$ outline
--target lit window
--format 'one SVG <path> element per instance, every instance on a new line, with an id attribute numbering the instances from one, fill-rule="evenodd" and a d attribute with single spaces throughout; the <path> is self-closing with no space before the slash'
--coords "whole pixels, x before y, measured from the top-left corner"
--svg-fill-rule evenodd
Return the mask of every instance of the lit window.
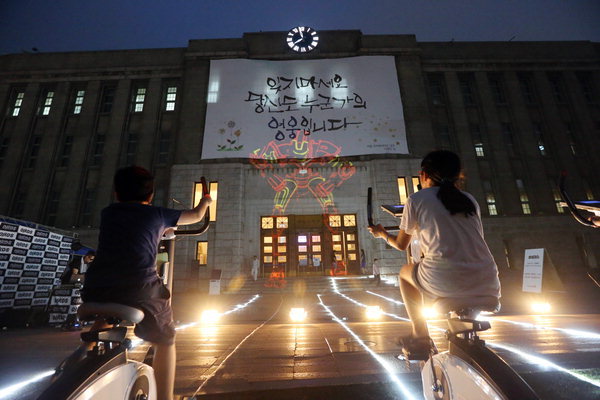
<path id="1" fill-rule="evenodd" d="M 25 92 L 17 92 L 15 96 L 14 102 L 13 104 L 12 111 L 11 115 L 14 117 L 18 116 L 20 112 L 22 105 L 24 97 Z"/>
<path id="2" fill-rule="evenodd" d="M 278 252 L 281 253 L 286 253 L 287 249 L 285 245 L 281 245 L 279 246 L 278 247 Z"/>
<path id="3" fill-rule="evenodd" d="M 175 86 L 169 86 L 167 89 L 166 99 L 165 106 L 165 111 L 174 111 L 175 109 L 175 105 L 177 94 L 177 87 Z"/>
<path id="4" fill-rule="evenodd" d="M 197 242 L 196 251 L 196 260 L 198 260 L 198 264 L 204 266 L 208 265 L 207 264 L 207 259 L 208 255 L 207 252 L 208 242 L 204 241 L 199 241 Z"/>
<path id="5" fill-rule="evenodd" d="M 82 109 L 82 105 L 84 100 L 85 92 L 84 90 L 77 90 L 75 96 L 74 103 L 73 114 L 80 114 Z"/>
<path id="6" fill-rule="evenodd" d="M 52 91 L 47 91 L 45 96 L 43 105 L 41 115 L 45 116 L 49 115 L 54 96 L 54 92 Z"/>
<path id="7" fill-rule="evenodd" d="M 560 204 L 562 202 L 562 198 L 560 193 L 552 179 L 551 181 L 551 185 L 553 186 L 552 190 L 553 192 L 553 196 L 557 212 L 561 214 L 565 212 L 563 208 Z"/>
<path id="8" fill-rule="evenodd" d="M 355 235 L 353 234 L 347 234 L 346 237 L 347 241 L 355 241 Z"/>
<path id="9" fill-rule="evenodd" d="M 273 229 L 274 225 L 274 218 L 272 217 L 262 217 L 261 220 L 261 228 L 264 229 Z"/>
<path id="10" fill-rule="evenodd" d="M 330 215 L 329 218 L 329 225 L 332 227 L 341 227 L 341 216 L 339 215 Z"/>
<path id="11" fill-rule="evenodd" d="M 357 253 L 348 253 L 348 259 L 351 261 L 355 261 L 357 259 L 356 254 Z"/>
<path id="12" fill-rule="evenodd" d="M 288 217 L 276 217 L 277 228 L 280 229 L 287 229 L 288 227 Z"/>
<path id="13" fill-rule="evenodd" d="M 286 263 L 287 259 L 287 256 L 283 255 L 279 255 L 277 259 L 279 263 Z"/>
<path id="14" fill-rule="evenodd" d="M 522 208 L 523 214 L 531 214 L 530 204 L 529 203 L 528 196 L 525 190 L 523 181 L 521 179 L 517 179 L 516 181 L 516 185 L 519 192 L 521 206 Z"/>
<path id="15" fill-rule="evenodd" d="M 344 215 L 343 219 L 344 221 L 344 226 L 348 227 L 352 227 L 356 226 L 356 219 L 355 215 Z"/>
<path id="16" fill-rule="evenodd" d="M 277 242 L 278 243 L 286 243 L 287 241 L 286 236 L 279 236 Z"/>
<path id="17" fill-rule="evenodd" d="M 299 235 L 298 238 L 298 243 L 306 243 L 307 241 L 307 236 L 303 235 Z"/>
<path id="18" fill-rule="evenodd" d="M 273 247 L 271 246 L 264 246 L 263 251 L 265 253 L 272 253 L 273 251 Z"/>
<path id="19" fill-rule="evenodd" d="M 273 238 L 270 236 L 267 236 L 263 237 L 263 243 L 268 244 L 274 243 L 273 242 Z"/>
<path id="20" fill-rule="evenodd" d="M 266 255 L 263 257 L 264 263 L 272 263 L 272 256 L 268 255 Z"/>
<path id="21" fill-rule="evenodd" d="M 137 88 L 135 93 L 134 102 L 134 112 L 141 112 L 143 111 L 146 92 L 146 88 Z"/>
<path id="22" fill-rule="evenodd" d="M 413 193 L 415 193 L 419 190 L 420 186 L 420 178 L 417 176 L 413 176 L 412 179 Z"/>
<path id="23" fill-rule="evenodd" d="M 489 215 L 492 216 L 498 215 L 495 196 L 493 193 L 492 186 L 490 181 L 482 181 L 483 186 L 485 195 L 486 203 L 488 210 Z"/>
<path id="24" fill-rule="evenodd" d="M 408 196 L 407 184 L 406 179 L 405 177 L 397 177 L 397 182 L 399 197 L 400 204 L 405 204 L 406 201 Z"/>
<path id="25" fill-rule="evenodd" d="M 209 222 L 215 222 L 217 217 L 216 211 L 217 211 L 218 186 L 218 182 L 209 182 L 209 193 L 212 199 L 212 203 L 209 208 Z M 195 182 L 194 186 L 193 201 L 193 207 L 196 207 L 199 203 L 203 196 L 203 190 L 201 182 Z"/>
<path id="26" fill-rule="evenodd" d="M 483 145 L 482 143 L 475 143 L 475 148 L 476 156 L 479 157 L 483 157 L 485 156 L 484 152 Z"/>

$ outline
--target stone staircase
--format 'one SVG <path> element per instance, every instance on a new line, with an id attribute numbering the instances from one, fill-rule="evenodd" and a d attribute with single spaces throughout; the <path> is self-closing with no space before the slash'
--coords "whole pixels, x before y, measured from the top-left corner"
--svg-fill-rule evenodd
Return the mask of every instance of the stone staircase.
<path id="1" fill-rule="evenodd" d="M 226 294 L 260 294 L 299 293 L 325 293 L 332 292 L 336 290 L 340 292 L 361 291 L 371 290 L 377 287 L 370 276 L 351 276 L 337 277 L 333 278 L 328 276 L 314 276 L 312 277 L 292 277 L 281 280 L 276 280 L 265 278 L 259 278 L 256 282 L 250 279 L 242 280 L 233 280 L 221 283 L 221 293 Z M 388 287 L 394 287 L 394 283 L 390 283 L 382 280 L 379 288 Z"/>

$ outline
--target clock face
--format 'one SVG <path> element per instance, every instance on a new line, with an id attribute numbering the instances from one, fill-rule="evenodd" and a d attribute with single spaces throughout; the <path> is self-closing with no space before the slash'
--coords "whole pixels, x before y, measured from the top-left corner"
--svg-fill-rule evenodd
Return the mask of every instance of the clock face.
<path id="1" fill-rule="evenodd" d="M 288 32 L 287 37 L 287 43 L 290 48 L 295 51 L 300 53 L 304 53 L 312 51 L 318 44 L 319 40 L 318 34 L 313 28 L 300 26 L 292 29 Z"/>

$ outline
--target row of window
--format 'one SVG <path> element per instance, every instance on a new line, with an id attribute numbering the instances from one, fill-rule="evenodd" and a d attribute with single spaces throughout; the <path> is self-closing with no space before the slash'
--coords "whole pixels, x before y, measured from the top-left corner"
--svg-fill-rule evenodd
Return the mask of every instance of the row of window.
<path id="1" fill-rule="evenodd" d="M 527 72 L 518 72 L 517 77 L 520 91 L 525 103 L 529 105 L 535 105 L 539 103 L 540 97 L 535 81 L 533 73 Z M 465 106 L 475 106 L 478 102 L 475 78 L 473 73 L 459 73 L 458 78 L 461 95 Z M 487 82 L 494 101 L 498 105 L 508 105 L 508 98 L 503 74 L 498 72 L 489 72 L 487 76 Z M 443 74 L 439 73 L 428 73 L 429 92 L 431 100 L 434 105 L 443 105 L 447 103 L 446 89 Z M 567 86 L 561 73 L 557 72 L 548 72 L 546 75 L 554 100 L 558 104 L 566 104 L 570 102 L 567 90 Z M 598 100 L 597 92 L 593 78 L 592 73 L 587 71 L 577 71 L 575 74 L 582 94 L 586 102 L 594 105 Z"/>
<path id="2" fill-rule="evenodd" d="M 146 101 L 147 87 L 143 86 L 135 86 L 132 91 L 131 96 L 131 112 L 136 113 L 140 113 L 144 111 L 144 106 Z M 112 85 L 107 85 L 102 88 L 99 110 L 100 113 L 110 113 L 113 105 L 116 91 L 116 86 Z M 55 96 L 55 91 L 52 89 L 42 89 L 37 115 L 42 116 L 46 116 L 50 115 L 52 109 Z M 69 111 L 71 115 L 77 115 L 81 113 L 83 109 L 86 97 L 86 91 L 80 88 L 76 88 L 71 91 Z M 24 89 L 15 89 L 12 94 L 7 115 L 14 117 L 18 117 L 21 111 L 25 97 L 25 93 Z M 162 110 L 166 112 L 174 111 L 176 103 L 178 87 L 174 85 L 167 85 L 163 92 Z"/>
<path id="3" fill-rule="evenodd" d="M 482 183 L 488 215 L 493 216 L 499 215 L 494 191 L 490 180 L 481 180 Z M 523 215 L 531 215 L 531 210 L 530 201 L 522 179 L 516 179 L 515 183 L 519 197 L 519 201 Z M 397 184 L 400 204 L 405 204 L 409 193 L 408 177 L 397 177 Z M 550 182 L 553 193 L 553 199 L 558 213 L 564 213 L 564 208 L 559 204 L 563 201 L 555 182 Z M 587 181 L 583 180 L 585 195 L 587 200 L 594 200 L 594 195 Z M 410 178 L 412 193 L 416 192 L 420 189 L 419 177 Z"/>

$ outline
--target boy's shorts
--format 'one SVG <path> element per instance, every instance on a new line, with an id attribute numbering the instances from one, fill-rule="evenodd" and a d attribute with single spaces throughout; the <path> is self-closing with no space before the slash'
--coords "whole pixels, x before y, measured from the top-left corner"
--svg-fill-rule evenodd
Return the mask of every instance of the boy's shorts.
<path id="1" fill-rule="evenodd" d="M 158 278 L 154 281 L 138 286 L 84 287 L 82 290 L 82 300 L 85 302 L 110 302 L 122 304 L 142 309 L 144 313 L 144 319 L 136 325 L 134 332 L 140 338 L 152 343 L 165 344 L 174 344 L 175 332 L 175 326 L 173 320 L 172 310 L 169 302 L 170 294 L 168 290 Z"/>

